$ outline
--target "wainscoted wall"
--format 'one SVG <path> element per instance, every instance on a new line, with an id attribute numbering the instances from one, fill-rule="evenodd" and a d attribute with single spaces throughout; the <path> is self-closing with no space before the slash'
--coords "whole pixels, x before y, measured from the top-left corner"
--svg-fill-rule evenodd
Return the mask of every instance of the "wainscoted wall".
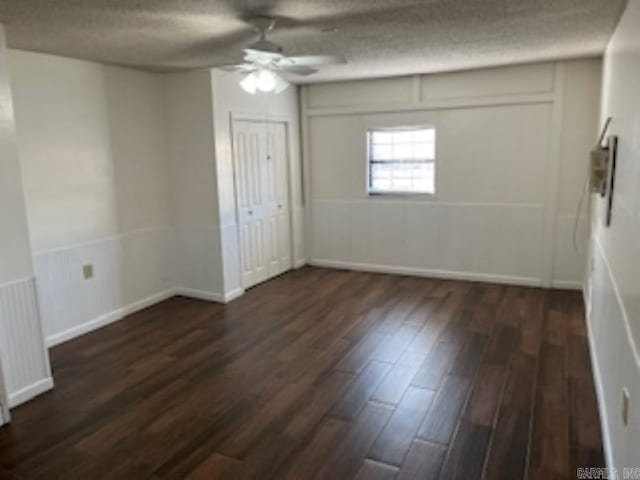
<path id="1" fill-rule="evenodd" d="M 223 301 L 224 297 L 222 287 L 220 259 L 219 255 L 220 249 L 220 233 L 217 225 L 179 225 L 174 228 L 173 272 L 175 272 L 174 283 L 178 293 L 200 299 L 214 301 Z"/>
<path id="2" fill-rule="evenodd" d="M 167 143 L 169 159 L 172 220 L 174 224 L 174 239 L 173 270 L 175 274 L 175 284 L 182 294 L 208 300 L 217 300 L 223 296 L 222 261 L 215 164 L 215 150 L 210 73 L 204 69 L 165 75 L 165 106 L 167 121 Z"/>
<path id="3" fill-rule="evenodd" d="M 241 279 L 241 265 L 240 250 L 238 246 L 240 243 L 238 223 L 233 223 L 221 226 L 220 232 L 220 236 L 222 248 L 222 257 L 224 262 L 223 277 L 223 281 L 225 286 L 225 298 L 234 298 L 240 295 L 244 292 Z"/>
<path id="4" fill-rule="evenodd" d="M 600 410 L 606 458 L 608 466 L 620 469 L 627 467 L 637 467 L 640 457 L 638 449 L 640 442 L 640 414 L 636 403 L 640 397 L 640 359 L 631 332 L 631 319 L 627 312 L 603 248 L 598 240 L 594 240 L 593 267 L 590 283 L 590 294 L 587 299 L 588 321 L 590 346 Z M 627 389 L 631 399 L 629 426 L 624 425 L 621 416 L 623 389 Z"/>
<path id="5" fill-rule="evenodd" d="M 14 96 L 18 142 L 29 224 L 33 257 L 42 321 L 47 343 L 53 345 L 90 331 L 171 294 L 175 286 L 172 259 L 174 248 L 173 223 L 167 138 L 165 76 L 70 58 L 13 50 L 9 56 L 10 73 L 15 83 Z M 83 265 L 93 265 L 93 278 L 83 278 Z"/>
<path id="6" fill-rule="evenodd" d="M 8 420 L 8 407 L 16 405 L 52 387 L 51 375 L 39 320 L 33 268 L 22 175 L 17 145 L 13 98 L 7 58 L 4 26 L 0 24 L 0 255 L 0 370 L 0 424 Z"/>
<path id="7" fill-rule="evenodd" d="M 585 259 L 588 248 L 588 218 L 582 216 L 578 219 L 577 228 L 575 221 L 575 212 L 571 214 L 558 213 L 555 235 L 554 270 L 553 287 L 558 288 L 582 289 L 585 272 Z M 576 231 L 576 241 L 578 250 L 574 249 L 574 228 Z"/>
<path id="8" fill-rule="evenodd" d="M 42 340 L 41 326 L 38 315 L 35 282 L 34 278 L 29 278 L 0 285 L 0 348 L 10 407 L 17 405 L 53 387 L 47 355 Z"/>
<path id="9" fill-rule="evenodd" d="M 213 69 L 211 73 L 210 83 L 215 145 L 215 176 L 217 184 L 217 202 L 220 231 L 223 289 L 225 298 L 232 298 L 243 292 L 240 271 L 240 257 L 236 206 L 231 126 L 233 118 L 249 118 L 253 120 L 284 121 L 287 125 L 289 163 L 288 168 L 291 220 L 291 238 L 293 266 L 298 267 L 306 263 L 303 238 L 304 220 L 304 208 L 302 196 L 302 172 L 300 150 L 300 131 L 298 89 L 293 86 L 277 95 L 250 95 L 242 90 L 235 75 Z"/>
<path id="10" fill-rule="evenodd" d="M 640 318 L 640 98 L 637 91 L 640 80 L 640 38 L 637 33 L 640 23 L 640 1 L 630 1 L 606 50 L 603 69 L 602 122 L 610 115 L 612 119 L 609 133 L 619 137 L 612 219 L 611 226 L 604 226 L 606 200 L 593 195 L 594 213 L 592 221 L 591 263 L 585 292 L 589 321 L 589 335 L 600 408 L 608 466 L 618 468 L 619 478 L 623 478 L 623 467 L 638 467 L 640 463 Z M 622 419 L 623 393 L 626 389 L 630 398 L 629 420 L 626 426 Z"/>
<path id="11" fill-rule="evenodd" d="M 19 143 L 32 239 L 33 259 L 46 344 L 55 345 L 119 319 L 126 314 L 177 293 L 213 301 L 229 301 L 244 292 L 240 289 L 235 214 L 231 209 L 224 221 L 220 221 L 216 172 L 216 146 L 224 142 L 221 135 L 214 144 L 212 85 L 212 72 L 202 71 L 168 75 L 157 75 L 72 59 L 12 50 L 10 57 L 11 73 L 19 86 L 15 93 Z M 298 159 L 297 92 L 293 89 L 276 100 L 292 119 L 292 155 Z M 216 85 L 218 97 L 227 97 L 231 88 L 234 102 L 238 101 L 236 78 Z M 232 170 L 220 182 L 228 191 L 225 199 L 233 201 Z M 298 180 L 296 210 L 298 225 L 303 225 Z M 93 277 L 85 280 L 82 266 L 93 265 Z M 224 113 L 222 131 L 228 127 L 228 111 Z M 43 69 L 51 73 L 45 81 L 38 73 Z M 300 180 L 299 162 L 292 167 Z M 43 115 L 42 104 L 53 106 Z M 302 241 L 295 236 L 298 255 Z M 245 99 L 249 106 L 256 99 Z"/>
<path id="12" fill-rule="evenodd" d="M 47 345 L 54 345 L 119 319 L 124 315 L 173 295 L 173 276 L 171 262 L 172 230 L 169 226 L 136 231 L 81 245 L 34 254 L 34 263 L 37 280 L 42 320 Z M 84 264 L 93 264 L 93 278 L 85 279 L 83 275 Z"/>
<path id="13" fill-rule="evenodd" d="M 541 274 L 540 252 L 543 209 L 542 205 L 495 205 L 474 203 L 464 204 L 437 202 L 399 202 L 379 200 L 341 201 L 337 200 L 316 200 L 314 204 L 313 236 L 314 240 L 314 263 L 338 267 L 414 274 L 418 275 L 537 285 Z"/>
<path id="14" fill-rule="evenodd" d="M 10 416 L 8 397 L 7 389 L 4 372 L 3 362 L 7 361 L 3 359 L 4 355 L 0 351 L 0 426 L 4 425 L 4 424 L 9 422 Z"/>
<path id="15" fill-rule="evenodd" d="M 294 268 L 299 268 L 305 265 L 307 261 L 305 251 L 306 242 L 305 238 L 307 234 L 305 230 L 306 220 L 306 214 L 305 207 L 302 203 L 292 206 L 291 213 L 293 226 L 296 230 L 293 236 L 293 240 L 292 244 L 293 248 L 293 252 Z M 298 175 L 301 179 L 301 174 L 299 170 L 302 166 L 298 166 Z M 300 180 L 299 183 L 301 189 L 302 183 Z"/>
<path id="16" fill-rule="evenodd" d="M 307 247 L 313 265 L 566 288 L 581 288 L 584 269 L 586 207 L 580 211 L 578 238 L 582 251 L 573 251 L 573 226 L 586 170 L 588 154 L 596 135 L 600 68 L 600 59 L 526 65 L 466 72 L 311 85 L 302 87 L 302 112 L 305 167 L 305 194 L 308 200 Z M 406 196 L 367 196 L 366 133 L 368 128 L 404 125 L 434 125 L 436 129 L 436 197 Z"/>
<path id="17" fill-rule="evenodd" d="M 240 295 L 242 290 L 223 294 L 217 257 L 221 235 L 217 226 L 167 226 L 140 230 L 80 245 L 35 254 L 34 258 L 43 327 L 47 345 L 52 346 L 68 340 L 120 319 L 126 315 L 177 294 L 218 302 L 227 302 Z M 93 265 L 94 278 L 84 279 L 83 266 L 87 264 Z M 226 234 L 236 235 L 233 229 Z"/>

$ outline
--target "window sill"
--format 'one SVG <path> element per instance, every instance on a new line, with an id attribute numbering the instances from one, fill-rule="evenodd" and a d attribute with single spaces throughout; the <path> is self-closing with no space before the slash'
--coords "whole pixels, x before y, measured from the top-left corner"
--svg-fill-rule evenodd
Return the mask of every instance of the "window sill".
<path id="1" fill-rule="evenodd" d="M 424 193 L 402 192 L 367 192 L 367 197 L 374 198 L 387 198 L 394 199 L 392 198 L 403 199 L 414 199 L 427 200 L 432 201 L 437 199 L 435 193 Z"/>

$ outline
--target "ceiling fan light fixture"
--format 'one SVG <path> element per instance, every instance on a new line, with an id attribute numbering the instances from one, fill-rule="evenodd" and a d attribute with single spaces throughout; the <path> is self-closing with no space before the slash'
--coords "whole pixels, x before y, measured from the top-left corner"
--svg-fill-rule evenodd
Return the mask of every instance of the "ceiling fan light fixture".
<path id="1" fill-rule="evenodd" d="M 258 90 L 265 93 L 270 92 L 275 90 L 276 86 L 276 74 L 270 70 L 266 69 L 261 69 L 256 72 L 256 85 Z"/>
<path id="2" fill-rule="evenodd" d="M 257 87 L 257 81 L 256 77 L 255 72 L 252 72 L 247 75 L 240 81 L 240 85 L 243 90 L 248 93 L 252 95 L 256 93 Z"/>
<path id="3" fill-rule="evenodd" d="M 345 64 L 347 59 L 342 55 L 315 55 L 287 56 L 283 54 L 283 47 L 267 39 L 267 33 L 274 29 L 275 19 L 267 16 L 259 16 L 248 20 L 254 25 L 256 31 L 259 35 L 259 39 L 243 49 L 243 63 L 234 65 L 224 65 L 217 68 L 227 71 L 245 74 L 239 83 L 242 89 L 253 96 L 258 92 L 269 93 L 273 92 L 277 94 L 288 88 L 289 83 L 282 75 L 290 76 L 305 77 L 318 72 L 318 67 L 326 65 Z M 336 26 L 328 25 L 329 30 L 334 30 Z"/>
<path id="4" fill-rule="evenodd" d="M 283 78 L 279 75 L 275 74 L 275 93 L 280 93 L 288 88 L 290 84 Z"/>
<path id="5" fill-rule="evenodd" d="M 289 83 L 272 70 L 266 68 L 262 68 L 250 73 L 243 78 L 240 82 L 241 88 L 248 93 L 253 95 L 258 91 L 266 93 L 272 92 L 279 93 L 285 90 L 289 85 Z"/>

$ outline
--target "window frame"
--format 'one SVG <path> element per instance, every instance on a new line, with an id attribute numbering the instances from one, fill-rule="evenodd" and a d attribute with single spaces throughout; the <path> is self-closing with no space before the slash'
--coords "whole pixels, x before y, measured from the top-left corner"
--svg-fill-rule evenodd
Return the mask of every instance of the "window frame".
<path id="1" fill-rule="evenodd" d="M 367 126 L 365 139 L 366 143 L 366 155 L 365 159 L 366 163 L 366 184 L 365 189 L 367 197 L 414 197 L 424 199 L 435 199 L 437 190 L 436 188 L 437 172 L 436 164 L 437 160 L 437 130 L 435 124 L 421 124 L 417 125 L 378 126 Z M 417 130 L 434 130 L 434 159 L 423 163 L 433 163 L 433 193 L 427 192 L 399 191 L 382 191 L 372 189 L 372 173 L 371 146 L 372 148 L 371 136 L 373 132 L 415 131 Z"/>

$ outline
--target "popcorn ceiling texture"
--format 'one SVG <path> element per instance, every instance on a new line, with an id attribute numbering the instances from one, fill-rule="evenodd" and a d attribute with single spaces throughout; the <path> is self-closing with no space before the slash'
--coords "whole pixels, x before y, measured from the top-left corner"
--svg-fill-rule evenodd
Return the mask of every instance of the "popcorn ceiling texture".
<path id="1" fill-rule="evenodd" d="M 269 38 L 283 45 L 287 54 L 343 53 L 349 61 L 348 65 L 326 67 L 305 81 L 332 80 L 442 71 L 596 55 L 601 55 L 627 0 L 134 0 L 0 0 L 0 21 L 6 24 L 9 47 L 141 68 L 154 71 L 168 71 L 240 62 L 241 48 L 256 38 L 252 28 L 243 19 L 255 14 L 268 14 L 281 19 Z"/>

